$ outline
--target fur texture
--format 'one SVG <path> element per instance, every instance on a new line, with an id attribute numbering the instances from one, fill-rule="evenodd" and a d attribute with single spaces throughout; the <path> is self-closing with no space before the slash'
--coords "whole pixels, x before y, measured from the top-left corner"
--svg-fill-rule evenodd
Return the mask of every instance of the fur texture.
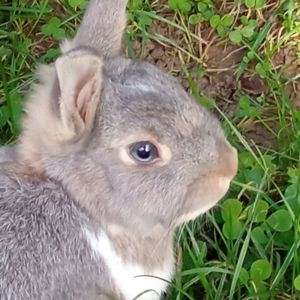
<path id="1" fill-rule="evenodd" d="M 166 289 L 165 280 L 158 284 L 148 278 L 143 280 L 137 276 L 146 275 L 171 279 L 174 268 L 172 237 L 177 226 L 203 213 L 215 205 L 226 192 L 230 182 L 237 170 L 237 153 L 227 142 L 217 119 L 186 93 L 176 80 L 147 63 L 128 60 L 118 56 L 125 23 L 125 13 L 126 1 L 91 0 L 76 37 L 64 45 L 64 53 L 53 65 L 40 68 L 39 75 L 40 81 L 33 89 L 27 102 L 22 134 L 16 147 L 17 157 L 15 164 L 0 164 L 0 255 L 5 263 L 0 266 L 1 299 L 20 300 L 57 300 L 106 299 L 129 300 L 143 292 L 139 289 L 133 290 L 138 282 L 143 282 L 144 293 L 140 299 L 158 299 Z M 159 158 L 151 164 L 141 164 L 130 155 L 131 145 L 141 141 L 150 141 L 158 148 Z"/>
<path id="2" fill-rule="evenodd" d="M 0 163 L 3 162 L 11 162 L 16 160 L 16 150 L 14 146 L 4 146 L 0 147 Z"/>

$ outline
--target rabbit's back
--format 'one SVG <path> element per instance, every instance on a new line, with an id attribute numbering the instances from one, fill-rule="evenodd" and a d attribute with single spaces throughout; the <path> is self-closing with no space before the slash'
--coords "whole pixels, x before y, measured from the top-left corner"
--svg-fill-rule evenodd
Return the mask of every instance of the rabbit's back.
<path id="1" fill-rule="evenodd" d="M 57 183 L 47 179 L 21 179 L 14 174 L 0 173 L 0 180 L 0 282 L 1 288 L 0 299 L 21 300 L 37 299 L 41 300 L 48 299 L 64 300 L 71 299 L 98 299 L 98 290 L 103 290 L 102 286 L 107 285 L 104 268 L 100 261 L 93 262 L 94 257 L 84 236 L 83 227 L 90 226 L 84 212 L 82 212 L 67 194 L 65 190 Z"/>

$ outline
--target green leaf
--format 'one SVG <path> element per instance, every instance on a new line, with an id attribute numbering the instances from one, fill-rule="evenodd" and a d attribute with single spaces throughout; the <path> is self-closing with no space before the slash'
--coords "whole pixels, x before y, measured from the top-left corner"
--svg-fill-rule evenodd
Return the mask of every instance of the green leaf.
<path id="1" fill-rule="evenodd" d="M 53 37 L 57 40 L 61 40 L 65 38 L 65 30 L 61 28 L 57 28 L 55 32 L 53 33 Z"/>
<path id="2" fill-rule="evenodd" d="M 248 282 L 250 277 L 248 272 L 245 268 L 241 268 L 241 270 L 239 276 L 240 281 L 246 286 L 248 285 Z"/>
<path id="3" fill-rule="evenodd" d="M 250 276 L 253 281 L 257 282 L 262 281 L 267 279 L 271 276 L 272 270 L 272 266 L 269 261 L 268 261 L 264 259 L 259 259 L 252 263 L 250 270 Z"/>
<path id="4" fill-rule="evenodd" d="M 265 234 L 263 228 L 259 226 L 259 227 L 254 228 L 251 233 L 252 238 L 260 244 L 262 245 L 266 244 L 269 240 L 267 236 Z"/>
<path id="5" fill-rule="evenodd" d="M 230 27 L 233 24 L 234 18 L 232 15 L 224 15 L 221 20 L 222 25 L 226 27 Z"/>
<path id="6" fill-rule="evenodd" d="M 68 0 L 69 5 L 74 8 L 76 8 L 85 4 L 86 2 L 86 0 Z"/>
<path id="7" fill-rule="evenodd" d="M 202 65 L 201 65 L 197 68 L 197 72 L 196 70 L 198 76 L 201 77 L 203 77 L 205 74 L 206 70 L 204 66 Z"/>
<path id="8" fill-rule="evenodd" d="M 229 38 L 232 42 L 236 44 L 240 44 L 242 40 L 242 35 L 240 31 L 241 30 L 233 30 L 235 31 L 231 31 L 229 34 Z"/>
<path id="9" fill-rule="evenodd" d="M 188 18 L 190 24 L 194 25 L 199 23 L 200 21 L 201 23 L 202 18 L 201 14 L 192 14 L 191 16 L 190 14 L 189 20 Z"/>
<path id="10" fill-rule="evenodd" d="M 248 109 L 250 106 L 250 98 L 247 96 L 241 96 L 239 103 L 240 107 L 244 109 Z"/>
<path id="11" fill-rule="evenodd" d="M 61 20 L 57 17 L 53 17 L 49 20 L 48 24 L 50 24 L 52 26 L 57 28 L 58 27 L 61 25 Z"/>
<path id="12" fill-rule="evenodd" d="M 239 107 L 240 106 L 236 112 L 235 111 L 236 116 L 240 117 L 249 116 L 256 116 L 258 113 L 258 108 L 253 106 L 250 101 L 251 99 L 247 96 L 241 96 L 239 103 Z"/>
<path id="13" fill-rule="evenodd" d="M 264 7 L 266 3 L 266 1 L 264 0 L 245 0 L 245 4 L 247 8 L 252 8 L 259 9 Z"/>
<path id="14" fill-rule="evenodd" d="M 247 57 L 249 60 L 250 61 L 255 57 L 255 53 L 253 51 L 249 51 L 247 54 Z"/>
<path id="15" fill-rule="evenodd" d="M 139 10 L 142 8 L 143 4 L 143 0 L 130 0 L 129 3 L 130 10 L 134 11 Z"/>
<path id="16" fill-rule="evenodd" d="M 248 23 L 248 18 L 245 16 L 241 16 L 240 18 L 240 22 L 241 21 L 243 25 L 247 25 Z"/>
<path id="17" fill-rule="evenodd" d="M 55 33 L 61 24 L 61 20 L 60 19 L 56 17 L 52 17 L 47 24 L 43 25 L 42 28 L 42 32 L 47 36 L 55 34 Z"/>
<path id="18" fill-rule="evenodd" d="M 255 8 L 259 9 L 264 7 L 266 3 L 266 1 L 264 0 L 256 0 Z"/>
<path id="19" fill-rule="evenodd" d="M 58 57 L 60 53 L 60 49 L 58 48 L 54 49 L 53 47 L 53 49 L 49 49 L 43 56 L 39 58 L 39 63 L 44 63 L 48 61 L 46 60 L 53 60 L 51 59 L 56 58 Z"/>
<path id="20" fill-rule="evenodd" d="M 297 291 L 300 291 L 300 273 L 294 280 L 294 286 Z"/>
<path id="21" fill-rule="evenodd" d="M 2 46 L 0 46 L 0 55 L 1 61 L 3 61 L 12 54 L 12 50 L 6 47 L 5 48 L 2 44 Z"/>
<path id="22" fill-rule="evenodd" d="M 284 232 L 289 231 L 292 227 L 293 225 L 292 220 L 288 211 L 284 209 L 279 209 L 270 216 L 267 220 L 268 225 L 274 230 L 280 232 Z"/>
<path id="23" fill-rule="evenodd" d="M 178 5 L 179 10 L 183 12 L 187 12 L 191 11 L 192 7 L 191 3 L 188 1 L 180 1 Z"/>
<path id="24" fill-rule="evenodd" d="M 7 105 L 4 105 L 0 107 L 0 127 L 2 127 L 6 124 L 9 119 L 9 109 Z"/>
<path id="25" fill-rule="evenodd" d="M 263 64 L 261 63 L 257 63 L 255 69 L 257 74 L 261 76 L 259 77 L 265 78 L 267 77 L 267 73 Z"/>
<path id="26" fill-rule="evenodd" d="M 19 44 L 18 42 L 18 47 L 19 51 L 23 53 L 28 55 L 30 53 L 31 49 L 32 40 L 29 38 L 25 38 L 22 42 L 21 40 Z"/>
<path id="27" fill-rule="evenodd" d="M 243 224 L 237 219 L 231 219 L 231 220 L 224 223 L 222 229 L 223 233 L 227 239 L 232 240 L 236 240 L 239 236 L 242 230 L 243 226 Z"/>
<path id="28" fill-rule="evenodd" d="M 168 0 L 168 5 L 171 9 L 175 10 L 178 9 L 177 4 L 177 0 Z"/>
<path id="29" fill-rule="evenodd" d="M 251 28 L 255 28 L 256 27 L 258 23 L 258 19 L 251 19 L 249 20 L 248 21 L 248 26 L 253 27 Z"/>
<path id="30" fill-rule="evenodd" d="M 266 286 L 265 286 L 263 281 L 260 281 L 256 280 L 258 281 L 253 281 L 252 286 L 251 284 L 249 289 L 252 296 L 253 295 L 258 295 L 260 296 L 256 298 L 256 297 L 253 299 L 266 300 L 270 300 L 270 297 L 267 295 L 260 295 L 262 294 L 263 294 L 268 291 L 267 290 Z"/>
<path id="31" fill-rule="evenodd" d="M 213 11 L 209 9 L 210 10 L 207 10 L 203 13 L 202 14 L 203 19 L 207 21 L 211 20 L 210 19 L 213 15 Z"/>
<path id="32" fill-rule="evenodd" d="M 217 27 L 217 31 L 220 37 L 224 38 L 226 34 L 226 28 L 221 24 L 220 23 Z"/>
<path id="33" fill-rule="evenodd" d="M 191 1 L 189 0 L 168 0 L 168 5 L 171 9 L 176 10 L 178 10 L 182 12 L 187 12 L 191 11 L 192 7 Z"/>
<path id="34" fill-rule="evenodd" d="M 217 27 L 220 23 L 221 17 L 220 19 L 220 15 L 213 15 L 210 19 L 210 24 L 213 28 L 217 28 Z"/>
<path id="35" fill-rule="evenodd" d="M 254 222 L 259 223 L 264 222 L 266 218 L 268 212 L 269 206 L 269 205 L 266 201 L 262 200 L 258 200 L 256 206 L 256 211 L 254 217 Z M 249 210 L 250 212 L 253 208 L 254 204 L 253 204 L 249 206 Z"/>
<path id="36" fill-rule="evenodd" d="M 298 215 L 300 212 L 300 182 L 299 177 L 296 177 L 297 179 L 289 185 L 286 189 L 284 193 L 285 198 L 287 202 L 296 215 Z"/>
<path id="37" fill-rule="evenodd" d="M 141 24 L 141 26 L 145 28 L 146 27 L 150 26 L 152 23 L 153 19 L 151 17 L 144 14 L 140 14 L 142 15 L 139 15 L 138 19 L 140 24 Z"/>
<path id="38" fill-rule="evenodd" d="M 245 38 L 249 38 L 252 37 L 254 33 L 254 29 L 250 26 L 246 26 L 242 28 L 241 31 L 242 36 L 247 37 Z"/>
<path id="39" fill-rule="evenodd" d="M 198 11 L 203 13 L 208 9 L 208 5 L 206 3 L 200 2 L 199 2 L 197 6 L 198 10 Z"/>
<path id="40" fill-rule="evenodd" d="M 224 221 L 227 222 L 231 221 L 233 219 L 237 219 L 240 214 L 242 210 L 242 206 L 241 202 L 236 199 L 227 199 L 223 204 L 221 208 L 221 214 Z"/>
<path id="41" fill-rule="evenodd" d="M 254 8 L 255 6 L 255 0 L 245 0 L 245 4 L 247 8 Z"/>
<path id="42" fill-rule="evenodd" d="M 15 137 L 16 136 L 20 133 L 21 126 L 22 108 L 22 99 L 21 95 L 15 93 L 9 96 L 9 105 L 11 123 L 11 129 Z"/>
<path id="43" fill-rule="evenodd" d="M 239 160 L 241 167 L 246 168 L 253 168 L 257 163 L 255 159 L 251 153 L 247 152 L 243 152 L 239 153 Z"/>

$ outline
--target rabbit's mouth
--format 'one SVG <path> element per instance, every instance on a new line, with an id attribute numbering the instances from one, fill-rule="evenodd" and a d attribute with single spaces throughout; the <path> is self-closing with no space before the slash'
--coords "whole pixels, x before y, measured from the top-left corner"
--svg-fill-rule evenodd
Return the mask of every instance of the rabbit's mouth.
<path id="1" fill-rule="evenodd" d="M 177 225 L 190 221 L 203 214 L 209 210 L 216 205 L 219 200 L 225 195 L 229 188 L 231 179 L 227 177 L 221 177 L 217 179 L 211 177 L 204 180 L 199 178 L 192 183 L 188 188 L 188 192 L 187 192 L 184 206 L 183 210 L 183 214 L 178 218 Z"/>

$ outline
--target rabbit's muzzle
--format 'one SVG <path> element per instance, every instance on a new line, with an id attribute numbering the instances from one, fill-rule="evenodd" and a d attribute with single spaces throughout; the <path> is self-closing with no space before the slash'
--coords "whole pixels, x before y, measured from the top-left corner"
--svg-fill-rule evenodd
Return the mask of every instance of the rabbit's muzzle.
<path id="1" fill-rule="evenodd" d="M 206 173 L 194 179 L 194 181 L 188 186 L 184 204 L 182 209 L 182 213 L 178 219 L 177 224 L 179 225 L 193 219 L 209 210 L 211 208 L 225 195 L 229 188 L 231 181 L 237 172 L 238 166 L 238 162 L 237 151 L 226 141 L 221 141 L 218 147 L 218 160 L 213 168 Z"/>
<path id="2" fill-rule="evenodd" d="M 236 174 L 238 169 L 238 160 L 237 153 L 236 149 L 231 146 L 227 141 L 224 141 L 220 143 L 219 150 L 219 163 L 217 167 L 217 174 L 221 177 L 223 177 L 230 181 L 231 181 Z"/>
<path id="3" fill-rule="evenodd" d="M 231 146 L 226 140 L 219 142 L 218 149 L 218 162 L 215 167 L 210 176 L 207 176 L 208 182 L 207 181 L 208 186 L 211 186 L 211 191 L 207 193 L 211 195 L 211 206 L 215 205 L 221 198 L 225 195 L 229 188 L 231 180 L 235 177 L 238 169 L 238 158 L 236 149 Z"/>

